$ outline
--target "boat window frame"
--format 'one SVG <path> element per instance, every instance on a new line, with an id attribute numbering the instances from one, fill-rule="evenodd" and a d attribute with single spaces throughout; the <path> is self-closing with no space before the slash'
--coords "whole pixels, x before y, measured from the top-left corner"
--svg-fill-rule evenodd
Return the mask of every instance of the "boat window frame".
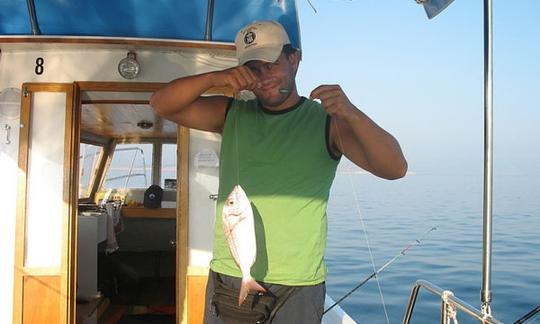
<path id="1" fill-rule="evenodd" d="M 113 139 L 115 144 L 110 153 L 111 163 L 117 148 L 120 144 L 152 144 L 152 158 L 150 162 L 151 172 L 150 182 L 149 182 L 147 187 L 151 185 L 157 185 L 161 186 L 161 183 L 165 180 L 161 178 L 163 176 L 161 171 L 163 167 L 162 162 L 163 145 L 175 145 L 178 151 L 178 144 L 176 139 L 168 138 L 161 139 L 153 138 L 144 138 L 142 139 L 132 138 L 126 139 Z M 95 195 L 100 192 L 106 191 L 104 188 L 104 184 L 110 165 L 110 161 L 102 171 L 104 173 L 100 176 L 104 179 L 99 182 L 99 186 L 95 187 L 94 194 L 89 201 L 95 201 Z M 127 189 L 147 189 L 143 187 L 129 187 L 128 185 Z M 177 156 L 176 167 L 178 169 L 178 158 Z M 118 188 L 107 188 L 110 189 L 120 189 Z M 178 174 L 176 174 L 176 175 L 178 179 Z"/>
<path id="2" fill-rule="evenodd" d="M 96 146 L 101 148 L 101 151 L 97 160 L 95 164 L 90 171 L 92 174 L 89 179 L 87 189 L 86 191 L 87 195 L 81 197 L 80 186 L 81 168 L 80 157 L 79 158 L 79 167 L 78 174 L 79 178 L 78 185 L 78 202 L 88 202 L 92 201 L 92 197 L 94 192 L 94 187 L 96 183 L 96 179 L 98 179 L 100 175 L 99 174 L 100 166 L 103 160 L 106 156 L 106 144 L 97 142 L 89 141 L 81 139 L 79 146 L 83 144 Z M 79 150 L 79 156 L 80 156 L 81 152 Z"/>
<path id="3" fill-rule="evenodd" d="M 155 146 L 155 143 L 146 141 L 142 139 L 139 141 L 123 141 L 121 142 L 117 141 L 115 146 L 111 154 L 112 157 L 111 162 L 108 166 L 104 171 L 104 179 L 98 189 L 98 192 L 106 191 L 110 189 L 116 190 L 121 189 L 142 189 L 146 188 L 137 186 L 134 187 L 129 185 L 124 188 L 120 186 L 108 186 L 106 189 L 106 181 L 112 179 L 107 179 L 113 163 L 115 163 L 115 156 L 121 151 L 125 151 L 126 148 L 120 146 L 127 145 L 150 145 L 152 158 L 144 164 L 145 168 L 144 173 L 146 177 L 146 169 L 150 168 L 150 176 L 147 180 L 146 187 L 150 186 L 153 182 L 153 177 L 155 165 L 154 164 L 153 158 Z M 137 155 L 136 152 L 134 159 Z M 145 155 L 143 154 L 143 160 Z M 140 149 L 144 151 L 141 147 Z M 132 176 L 136 176 L 135 174 Z"/>

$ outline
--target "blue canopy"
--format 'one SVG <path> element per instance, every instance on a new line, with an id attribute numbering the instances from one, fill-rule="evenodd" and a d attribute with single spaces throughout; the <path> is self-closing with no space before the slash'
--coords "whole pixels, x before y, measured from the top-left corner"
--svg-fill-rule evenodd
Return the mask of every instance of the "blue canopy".
<path id="1" fill-rule="evenodd" d="M 299 25 L 295 0 L 214 0 L 209 32 L 207 32 L 208 1 L 202 0 L 35 0 L 36 23 L 42 35 L 57 36 L 90 36 L 156 38 L 188 40 L 204 40 L 233 42 L 237 31 L 242 27 L 253 21 L 267 19 L 279 21 L 287 30 L 294 46 L 300 49 Z M 32 35 L 32 27 L 27 0 L 0 0 L 0 35 Z"/>

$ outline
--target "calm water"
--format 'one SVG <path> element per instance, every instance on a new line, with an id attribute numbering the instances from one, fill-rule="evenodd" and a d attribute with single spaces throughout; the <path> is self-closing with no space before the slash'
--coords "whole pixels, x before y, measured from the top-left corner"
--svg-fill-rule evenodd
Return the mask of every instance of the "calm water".
<path id="1" fill-rule="evenodd" d="M 376 267 L 380 267 L 414 240 L 419 238 L 434 225 L 438 229 L 427 236 L 420 246 L 415 247 L 380 274 L 379 278 L 390 323 L 401 323 L 412 285 L 419 279 L 427 280 L 444 289 L 452 290 L 457 297 L 479 309 L 480 303 L 482 239 L 482 176 L 414 174 L 397 181 L 385 181 L 366 174 L 341 174 L 336 175 L 328 210 L 329 228 L 327 259 L 329 271 L 327 292 L 337 300 L 373 272 L 360 220 L 361 216 L 365 223 Z M 496 318 L 506 323 L 511 323 L 540 304 L 540 211 L 539 176 L 524 176 L 496 175 L 494 181 L 494 202 L 492 278 L 492 312 Z M 376 281 L 372 279 L 342 303 L 342 308 L 359 323 L 387 323 Z M 424 290 L 417 300 L 412 323 L 439 323 L 439 300 Z M 458 314 L 459 323 L 477 323 L 464 314 Z M 360 216 L 355 204 L 355 199 L 360 207 Z"/>

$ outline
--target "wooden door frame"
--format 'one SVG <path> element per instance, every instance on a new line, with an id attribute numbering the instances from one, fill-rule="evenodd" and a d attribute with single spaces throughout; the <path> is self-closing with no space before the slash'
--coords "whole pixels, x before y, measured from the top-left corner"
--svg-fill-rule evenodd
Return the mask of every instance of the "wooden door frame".
<path id="1" fill-rule="evenodd" d="M 78 116 L 73 108 L 75 96 L 74 85 L 70 83 L 26 83 L 22 85 L 21 102 L 20 134 L 19 143 L 17 205 L 15 254 L 13 314 L 13 322 L 18 324 L 23 322 L 25 299 L 23 292 L 25 279 L 34 280 L 46 288 L 54 290 L 54 287 L 49 287 L 50 280 L 58 277 L 60 281 L 57 294 L 66 298 L 59 297 L 59 324 L 70 323 L 69 317 L 72 309 L 70 300 L 74 300 L 71 296 L 73 279 L 67 267 L 73 257 L 67 244 L 72 238 L 74 225 L 73 220 L 76 213 L 76 198 L 73 193 L 72 186 L 77 176 L 76 166 L 78 162 L 77 155 L 78 148 L 73 151 L 76 134 L 73 125 Z M 63 187 L 62 195 L 65 205 L 63 209 L 62 224 L 61 259 L 59 268 L 25 268 L 24 261 L 26 250 L 27 202 L 27 180 L 31 118 L 32 101 L 34 92 L 62 92 L 66 94 L 64 143 L 65 145 L 64 154 Z M 39 289 L 35 292 L 39 293 Z"/>
<path id="2" fill-rule="evenodd" d="M 187 323 L 187 284 L 188 262 L 188 235 L 189 229 L 188 217 L 189 163 L 189 129 L 184 127 L 178 126 L 177 131 L 177 175 L 178 183 L 177 187 L 176 228 L 176 271 L 175 275 L 176 279 L 176 323 Z M 82 101 L 80 93 L 84 91 L 115 92 L 153 92 L 164 86 L 165 83 L 112 82 L 75 82 L 78 95 L 77 109 L 80 115 Z M 76 240 L 71 244 L 76 246 Z M 73 273 L 76 267 L 71 267 Z M 75 126 L 79 128 L 80 124 Z"/>

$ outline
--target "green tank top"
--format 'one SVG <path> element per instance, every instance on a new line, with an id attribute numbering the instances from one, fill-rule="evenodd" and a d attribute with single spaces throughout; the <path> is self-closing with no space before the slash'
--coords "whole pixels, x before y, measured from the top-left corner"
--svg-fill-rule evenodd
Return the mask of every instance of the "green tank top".
<path id="1" fill-rule="evenodd" d="M 330 188 L 334 178 L 339 158 L 332 155 L 327 146 L 329 119 L 323 107 L 316 102 L 302 98 L 298 104 L 288 109 L 277 112 L 266 110 L 256 100 L 246 101 L 233 100 L 227 113 L 220 152 L 220 177 L 214 234 L 213 257 L 210 267 L 213 271 L 241 278 L 241 273 L 230 253 L 222 228 L 221 215 L 224 202 L 234 185 L 241 184 L 252 204 L 254 214 L 257 246 L 257 258 L 250 271 L 255 280 L 286 285 L 311 285 L 323 282 L 327 272 L 324 258 L 327 230 L 326 209 Z"/>

